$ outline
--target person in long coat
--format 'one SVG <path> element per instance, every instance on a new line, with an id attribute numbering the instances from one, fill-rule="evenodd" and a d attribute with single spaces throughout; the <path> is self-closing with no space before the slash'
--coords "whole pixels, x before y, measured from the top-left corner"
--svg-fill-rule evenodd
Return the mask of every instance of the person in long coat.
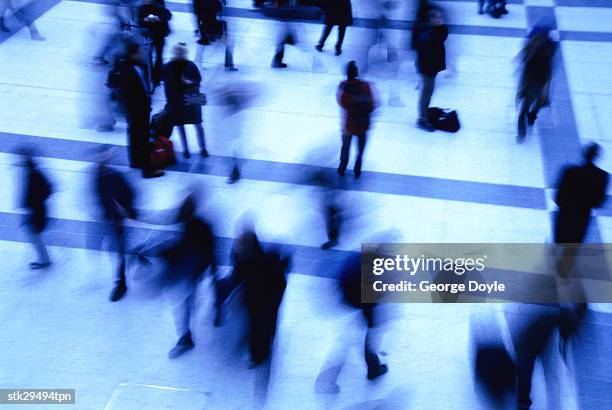
<path id="1" fill-rule="evenodd" d="M 172 48 L 173 55 L 172 60 L 163 66 L 162 75 L 167 103 L 165 109 L 171 125 L 177 127 L 182 141 L 184 158 L 190 157 L 184 124 L 191 124 L 195 126 L 202 157 L 207 157 L 208 153 L 206 149 L 204 130 L 202 124 L 202 111 L 201 104 L 205 102 L 200 91 L 201 76 L 196 64 L 186 58 L 188 51 L 184 43 L 179 43 Z"/>
<path id="2" fill-rule="evenodd" d="M 332 30 L 333 26 L 338 26 L 338 37 L 335 49 L 335 55 L 339 56 L 342 52 L 342 45 L 344 40 L 346 29 L 349 26 L 353 23 L 351 0 L 326 0 L 323 4 L 323 8 L 325 15 L 325 26 L 318 44 L 314 47 L 319 51 L 322 51 L 324 44 Z"/>
<path id="3" fill-rule="evenodd" d="M 550 27 L 538 27 L 533 29 L 521 53 L 521 74 L 517 96 L 517 103 L 521 103 L 518 118 L 518 125 L 517 142 L 522 142 L 525 138 L 527 131 L 527 126 L 532 126 L 535 122 L 540 109 L 550 104 L 549 93 L 553 70 L 553 62 L 557 47 L 557 43 L 550 38 Z"/>

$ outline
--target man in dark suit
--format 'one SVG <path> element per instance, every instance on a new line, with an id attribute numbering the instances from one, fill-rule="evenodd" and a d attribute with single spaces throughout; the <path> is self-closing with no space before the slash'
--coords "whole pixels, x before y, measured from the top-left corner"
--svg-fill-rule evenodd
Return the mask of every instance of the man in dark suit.
<path id="1" fill-rule="evenodd" d="M 141 48 L 136 42 L 131 42 L 126 45 L 125 57 L 119 60 L 109 79 L 109 84 L 119 92 L 119 97 L 122 101 L 128 127 L 128 150 L 130 167 L 142 169 L 143 178 L 152 178 L 162 176 L 163 172 L 153 169 L 150 160 L 150 150 L 149 141 L 150 131 L 149 127 L 151 106 L 150 89 L 146 66 L 143 62 L 144 56 Z"/>
<path id="2" fill-rule="evenodd" d="M 142 29 L 142 34 L 151 41 L 152 46 L 155 51 L 155 60 L 152 69 L 152 80 L 155 87 L 161 83 L 161 72 L 163 64 L 163 51 L 165 44 L 165 38 L 170 34 L 169 22 L 172 16 L 171 12 L 166 8 L 164 0 L 145 0 L 143 4 L 138 7 L 137 14 L 138 24 Z"/>
<path id="3" fill-rule="evenodd" d="M 605 202 L 608 179 L 608 173 L 597 167 L 594 163 L 600 152 L 600 146 L 595 143 L 590 143 L 583 150 L 584 163 L 580 165 L 567 166 L 562 172 L 555 199 L 559 209 L 557 213 L 555 223 L 554 242 L 558 244 L 578 244 L 584 241 L 591 216 L 591 209 L 600 207 Z M 566 276 L 573 266 L 576 252 L 576 246 L 565 247 L 557 267 L 560 276 Z"/>
<path id="4" fill-rule="evenodd" d="M 428 110 L 434 90 L 435 84 L 435 80 L 437 73 L 446 69 L 446 52 L 444 44 L 448 36 L 448 27 L 444 25 L 441 11 L 435 8 L 431 7 L 427 10 L 427 24 L 415 24 L 413 31 L 413 45 L 417 53 L 417 68 L 421 78 L 420 93 L 418 106 L 419 110 L 419 118 L 417 122 L 417 126 L 422 129 L 432 132 L 434 128 L 428 117 Z"/>

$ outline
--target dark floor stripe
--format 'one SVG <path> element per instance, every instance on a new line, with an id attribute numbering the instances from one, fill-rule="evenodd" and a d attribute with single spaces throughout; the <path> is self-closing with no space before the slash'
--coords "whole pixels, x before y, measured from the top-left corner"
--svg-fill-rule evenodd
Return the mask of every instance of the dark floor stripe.
<path id="1" fill-rule="evenodd" d="M 575 7 L 593 7 L 608 8 L 612 8 L 612 3 L 608 0 L 554 0 L 556 5 L 556 6 Z"/>
<path id="2" fill-rule="evenodd" d="M 30 23 L 33 22 L 53 7 L 61 2 L 61 0 L 32 0 L 14 12 L 5 14 L 4 20 L 6 24 L 11 30 L 10 32 L 6 32 L 0 31 L 0 44 L 2 43 L 15 34 L 20 30 Z M 20 16 L 20 19 L 15 18 L 15 16 Z"/>
<path id="3" fill-rule="evenodd" d="M 48 246 L 94 250 L 100 250 L 103 238 L 109 235 L 112 228 L 106 223 L 50 218 L 49 224 L 44 234 L 44 239 Z M 267 247 L 277 247 L 293 255 L 293 271 L 298 273 L 312 276 L 332 278 L 336 276 L 346 258 L 356 255 L 356 252 L 333 250 L 325 250 L 315 247 L 269 243 L 262 243 Z M 177 231 L 127 227 L 128 249 L 132 249 L 145 243 L 149 245 L 170 241 L 178 237 Z M 0 240 L 27 243 L 29 241 L 26 233 L 21 225 L 23 219 L 22 215 L 0 212 Z M 233 239 L 225 237 L 216 237 L 217 257 L 219 264 L 230 265 L 230 253 Z"/>
<path id="4" fill-rule="evenodd" d="M 449 30 L 451 34 L 467 35 L 479 35 L 503 37 L 521 38 L 525 37 L 526 29 L 520 28 L 495 27 L 489 26 L 478 26 L 454 24 L 448 24 Z M 560 31 L 561 39 L 568 40 L 602 42 L 612 42 L 612 33 L 585 32 L 579 31 Z M 259 10 L 233 7 L 226 7 L 223 13 L 225 16 L 251 19 L 268 20 L 274 20 L 274 18 L 267 16 Z M 411 30 L 413 23 L 411 20 L 405 20 L 389 19 L 382 25 L 387 28 L 407 31 Z M 353 23 L 353 27 L 364 28 L 380 28 L 380 22 L 376 19 L 355 17 Z M 170 11 L 192 13 L 192 7 L 190 4 L 171 2 L 165 2 Z M 71 0 L 82 2 L 100 4 L 112 4 L 112 0 Z M 322 20 L 303 19 L 305 20 L 298 20 L 303 23 L 321 24 Z M 511 0 L 510 4 L 522 4 L 522 0 Z"/>
<path id="5" fill-rule="evenodd" d="M 580 161 L 581 144 L 576 123 L 563 56 L 563 49 L 559 47 L 555 60 L 555 71 L 553 77 L 553 83 L 551 87 L 551 100 L 556 112 L 555 118 L 559 122 L 553 127 L 538 127 L 542 159 L 545 175 L 546 186 L 555 187 L 562 169 L 569 164 Z M 554 9 L 549 7 L 533 7 L 529 6 L 525 8 L 529 26 L 545 23 L 556 29 L 557 25 Z M 597 222 L 594 218 L 588 232 L 587 242 L 602 242 Z M 550 214 L 554 221 L 554 213 Z"/>
<path id="6" fill-rule="evenodd" d="M 351 176 L 341 178 L 336 175 L 335 169 L 310 165 L 246 159 L 240 159 L 242 177 L 246 179 L 311 186 L 323 186 L 321 179 L 329 181 L 330 186 L 337 189 L 428 198 L 542 210 L 546 209 L 545 194 L 543 189 L 539 188 L 455 180 L 418 176 L 392 174 L 377 172 L 364 172 L 358 181 Z M 22 145 L 37 147 L 37 155 L 50 158 L 80 161 L 91 161 L 92 153 L 101 144 L 89 142 L 66 140 L 0 132 L 0 152 L 16 153 Z M 212 155 L 206 159 L 183 160 L 168 170 L 215 176 L 228 176 L 232 163 L 232 158 Z M 126 148 L 120 146 L 112 162 L 114 165 L 128 166 Z"/>

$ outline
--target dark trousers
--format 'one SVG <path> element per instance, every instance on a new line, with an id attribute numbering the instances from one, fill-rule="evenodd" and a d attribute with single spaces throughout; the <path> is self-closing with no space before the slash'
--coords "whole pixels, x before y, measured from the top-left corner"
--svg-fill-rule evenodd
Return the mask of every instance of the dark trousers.
<path id="1" fill-rule="evenodd" d="M 336 49 L 341 49 L 345 35 L 346 29 L 347 27 L 343 25 L 338 25 L 338 37 L 336 45 Z M 321 37 L 319 41 L 319 46 L 323 47 L 326 40 L 331 32 L 333 25 L 329 24 L 326 24 L 323 30 Z"/>
<path id="2" fill-rule="evenodd" d="M 111 221 L 111 236 L 114 243 L 115 250 L 117 254 L 118 262 L 115 278 L 116 283 L 125 283 L 126 279 L 126 244 L 125 231 L 122 220 Z"/>
<path id="3" fill-rule="evenodd" d="M 543 90 L 540 92 L 529 92 L 522 96 L 522 100 L 521 107 L 519 112 L 518 121 L 518 135 L 523 138 L 526 134 L 526 123 L 528 116 L 533 117 L 534 121 L 540 109 L 546 105 L 547 101 Z"/>
<path id="4" fill-rule="evenodd" d="M 295 45 L 297 41 L 296 35 L 292 27 L 288 23 L 284 23 L 285 27 L 282 28 L 282 32 L 280 33 L 279 40 L 277 44 L 275 54 L 273 60 L 273 64 L 279 64 L 283 62 L 284 55 L 285 45 Z"/>
<path id="5" fill-rule="evenodd" d="M 151 38 L 152 42 L 151 43 L 152 50 L 151 51 L 151 77 L 154 85 L 158 85 L 161 81 L 162 76 L 163 56 L 163 52 L 165 45 L 165 37 L 159 37 L 157 38 Z M 155 56 L 152 55 L 155 54 Z"/>
<path id="6" fill-rule="evenodd" d="M 347 168 L 348 164 L 351 141 L 353 136 L 348 134 L 342 134 L 342 145 L 341 150 L 339 170 L 344 172 Z M 361 171 L 363 154 L 365 149 L 366 143 L 366 133 L 356 135 L 358 143 L 358 151 L 354 169 L 357 173 Z"/>
<path id="7" fill-rule="evenodd" d="M 134 168 L 140 168 L 144 170 L 150 170 L 150 157 L 149 136 L 150 132 L 149 127 L 149 111 L 145 109 L 135 109 L 131 110 L 127 109 L 126 115 L 128 140 L 128 153 L 130 166 Z"/>
<path id="8" fill-rule="evenodd" d="M 251 361 L 257 364 L 264 362 L 270 355 L 275 334 L 278 315 L 278 308 L 266 306 L 249 306 L 250 335 L 250 341 L 249 341 Z"/>
<path id="9" fill-rule="evenodd" d="M 197 136 L 199 145 L 201 150 L 204 150 L 206 147 L 205 140 L 205 136 L 203 127 L 201 123 L 197 124 L 193 124 L 196 129 Z M 183 125 L 178 125 L 177 127 L 182 143 L 184 152 L 189 152 L 188 147 L 186 135 L 185 126 Z"/>
<path id="10" fill-rule="evenodd" d="M 434 90 L 435 86 L 435 82 L 436 74 L 430 75 L 421 74 L 421 80 L 420 93 L 418 105 L 419 111 L 419 120 L 428 121 L 428 110 Z"/>

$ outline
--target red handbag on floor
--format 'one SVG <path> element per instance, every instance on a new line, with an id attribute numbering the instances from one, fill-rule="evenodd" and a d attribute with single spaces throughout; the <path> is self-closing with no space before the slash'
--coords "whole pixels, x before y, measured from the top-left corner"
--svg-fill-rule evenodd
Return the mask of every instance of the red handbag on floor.
<path id="1" fill-rule="evenodd" d="M 173 145 L 169 138 L 163 136 L 159 136 L 153 141 L 152 146 L 150 157 L 150 161 L 152 166 L 157 169 L 163 169 L 176 164 L 176 158 Z"/>

